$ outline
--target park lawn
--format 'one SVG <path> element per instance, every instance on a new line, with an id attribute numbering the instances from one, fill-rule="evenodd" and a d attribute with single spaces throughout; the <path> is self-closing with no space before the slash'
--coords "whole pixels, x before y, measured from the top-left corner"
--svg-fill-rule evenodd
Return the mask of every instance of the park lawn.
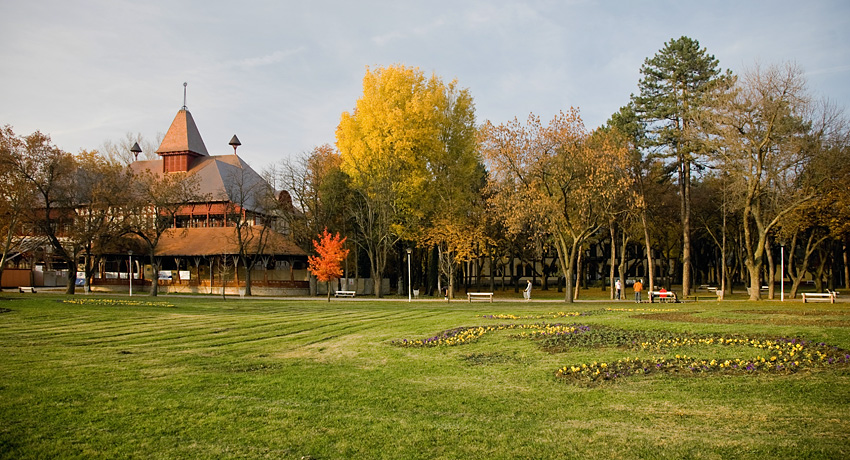
<path id="1" fill-rule="evenodd" d="M 575 384 L 554 376 L 558 367 L 634 356 L 635 352 L 614 347 L 585 348 L 547 354 L 534 340 L 513 338 L 515 331 L 490 332 L 476 341 L 452 347 L 404 348 L 391 342 L 426 338 L 455 327 L 515 323 L 561 322 L 612 326 L 620 329 L 806 338 L 850 350 L 850 305 L 789 302 L 703 302 L 667 305 L 602 302 L 503 302 L 487 303 L 365 300 L 313 301 L 163 296 L 159 297 L 77 296 L 4 294 L 0 319 L 0 458 L 285 458 L 299 459 L 574 458 L 850 458 L 850 369 L 844 365 L 800 370 L 791 374 L 655 374 L 593 384 Z M 754 354 L 751 350 L 697 347 L 687 350 L 709 358 Z M 533 318 L 558 311 L 591 313 L 583 316 L 548 319 Z M 495 314 L 521 317 L 517 319 L 486 318 Z"/>

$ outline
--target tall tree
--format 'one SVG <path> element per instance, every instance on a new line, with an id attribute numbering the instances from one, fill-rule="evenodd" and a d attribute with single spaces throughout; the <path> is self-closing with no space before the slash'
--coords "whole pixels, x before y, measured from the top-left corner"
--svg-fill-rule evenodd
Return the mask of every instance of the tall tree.
<path id="1" fill-rule="evenodd" d="M 394 245 L 403 239 L 410 241 L 416 239 L 430 209 L 445 202 L 434 203 L 431 186 L 437 180 L 445 180 L 444 168 L 452 168 L 448 158 L 456 162 L 459 153 L 464 160 L 475 153 L 469 146 L 470 130 L 474 130 L 474 109 L 467 91 L 456 89 L 456 82 L 446 84 L 434 74 L 428 79 L 419 69 L 403 66 L 367 69 L 363 84 L 363 96 L 357 101 L 354 112 L 343 112 L 336 136 L 342 159 L 342 170 L 350 177 L 355 198 L 353 208 L 360 235 L 357 241 L 368 254 L 377 295 L 381 295 L 381 284 L 387 260 Z"/>
<path id="2" fill-rule="evenodd" d="M 90 290 L 90 283 L 98 259 L 104 252 L 109 250 L 110 243 L 116 239 L 126 230 L 122 208 L 130 199 L 127 183 L 131 183 L 132 177 L 128 169 L 122 165 L 109 161 L 96 151 L 82 151 L 76 157 L 77 165 L 72 178 L 74 194 L 74 204 L 69 208 L 70 220 L 66 227 L 65 242 L 66 250 L 75 255 L 75 259 L 84 257 L 83 269 L 86 291 Z"/>
<path id="3" fill-rule="evenodd" d="M 517 234 L 529 225 L 536 229 L 537 235 L 550 235 L 566 280 L 565 301 L 573 302 L 573 281 L 578 253 L 583 243 L 605 223 L 617 191 L 628 188 L 628 177 L 621 165 L 626 163 L 628 151 L 616 142 L 609 133 L 600 130 L 594 133 L 586 132 L 577 110 L 573 109 L 566 114 L 562 112 L 546 126 L 533 113 L 524 125 L 515 120 L 505 125 L 496 126 L 488 122 L 482 127 L 482 150 L 491 167 L 490 196 L 489 202 L 509 230 Z"/>
<path id="4" fill-rule="evenodd" d="M 227 198 L 224 209 L 226 226 L 233 226 L 234 232 L 231 238 L 237 249 L 235 268 L 238 275 L 238 261 L 245 267 L 245 296 L 252 296 L 252 270 L 261 259 L 261 255 L 265 250 L 272 231 L 273 215 L 277 202 L 274 189 L 259 175 L 245 163 L 239 159 L 225 175 L 225 183 Z"/>
<path id="5" fill-rule="evenodd" d="M 671 39 L 653 58 L 647 58 L 641 69 L 642 78 L 639 83 L 640 94 L 634 98 L 636 112 L 646 124 L 650 141 L 659 148 L 662 155 L 672 158 L 676 163 L 680 193 L 680 206 L 683 248 L 682 257 L 683 270 L 682 279 L 684 297 L 689 295 L 691 282 L 691 217 L 690 202 L 692 168 L 696 160 L 705 150 L 696 116 L 710 100 L 719 86 L 727 85 L 731 80 L 731 74 L 721 72 L 718 66 L 719 61 L 696 41 L 684 36 L 678 39 Z"/>
<path id="6" fill-rule="evenodd" d="M 183 207 L 192 202 L 203 201 L 205 197 L 199 195 L 197 176 L 188 176 L 184 173 L 175 172 L 160 174 L 145 170 L 133 176 L 131 199 L 126 207 L 128 232 L 139 237 L 147 250 L 153 276 L 150 296 L 158 296 L 158 275 L 161 264 L 156 252 L 162 237 L 166 231 L 174 226 L 176 215 Z"/>
<path id="7" fill-rule="evenodd" d="M 290 203 L 280 203 L 287 209 L 280 209 L 281 216 L 286 222 L 293 240 L 301 247 L 306 249 L 311 247 L 312 238 L 326 228 L 330 231 L 347 233 L 351 225 L 351 198 L 350 179 L 341 169 L 341 158 L 339 153 L 333 146 L 325 144 L 294 158 L 285 159 L 265 171 L 266 180 L 276 188 L 286 190 L 290 197 L 292 208 L 288 207 Z"/>
<path id="8" fill-rule="evenodd" d="M 28 213 L 35 205 L 33 188 L 15 169 L 15 158 L 21 155 L 25 145 L 23 139 L 15 135 L 11 126 L 0 127 L 0 217 L 0 272 L 1 280 L 3 271 L 8 261 L 17 256 L 30 247 L 27 242 L 34 243 L 32 236 L 23 237 L 23 224 Z"/>
<path id="9" fill-rule="evenodd" d="M 448 283 L 447 294 L 449 298 L 455 297 L 454 275 L 457 264 L 479 257 L 491 247 L 484 228 L 487 220 L 483 211 L 482 190 L 486 183 L 485 172 L 478 150 L 478 134 L 475 124 L 474 103 L 468 90 L 456 88 L 456 81 L 446 86 L 439 110 L 440 124 L 439 148 L 426 153 L 423 158 L 426 168 L 426 186 L 420 201 L 423 216 L 413 232 L 420 243 L 429 248 L 436 247 L 440 259 L 439 267 Z"/>
<path id="10" fill-rule="evenodd" d="M 40 235 L 46 238 L 55 255 L 66 263 L 68 271 L 66 294 L 74 294 L 77 269 L 76 253 L 63 243 L 67 226 L 72 223 L 74 215 L 73 211 L 76 205 L 73 181 L 77 165 L 73 156 L 52 145 L 49 136 L 38 131 L 23 138 L 23 148 L 13 152 L 11 159 L 14 172 L 35 191 L 35 204 L 30 213 L 28 224 Z"/>
<path id="11" fill-rule="evenodd" d="M 635 111 L 634 103 L 631 102 L 612 115 L 603 129 L 611 132 L 629 152 L 625 166 L 630 178 L 630 188 L 620 192 L 624 210 L 619 215 L 623 227 L 619 276 L 623 282 L 622 286 L 625 290 L 626 268 L 626 248 L 630 233 L 627 229 L 635 226 L 631 223 L 637 221 L 641 223 L 647 267 L 648 285 L 650 291 L 654 290 L 655 282 L 655 263 L 653 259 L 649 213 L 651 196 L 657 191 L 654 186 L 663 178 L 663 170 L 653 157 L 644 155 L 643 148 L 647 142 L 645 125 Z"/>
<path id="12" fill-rule="evenodd" d="M 809 103 L 802 72 L 794 66 L 772 66 L 765 69 L 756 67 L 745 72 L 728 102 L 719 111 L 721 127 L 719 139 L 723 148 L 719 150 L 719 159 L 723 169 L 729 172 L 736 194 L 738 207 L 742 213 L 742 225 L 744 248 L 746 252 L 745 264 L 749 274 L 750 300 L 760 300 L 761 275 L 769 245 L 769 236 L 785 216 L 815 196 L 815 189 L 801 181 L 804 169 L 821 152 L 820 133 L 816 132 L 808 115 Z"/>

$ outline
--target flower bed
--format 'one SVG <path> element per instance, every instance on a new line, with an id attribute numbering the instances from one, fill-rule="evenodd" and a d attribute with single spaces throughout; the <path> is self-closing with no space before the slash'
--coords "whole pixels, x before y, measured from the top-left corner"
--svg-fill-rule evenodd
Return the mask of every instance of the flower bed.
<path id="1" fill-rule="evenodd" d="M 671 350 L 687 347 L 707 347 L 748 348 L 756 350 L 754 358 L 730 357 L 717 358 L 691 357 L 684 354 L 648 358 L 632 356 L 609 362 L 578 363 L 562 367 L 555 372 L 556 377 L 569 382 L 591 384 L 632 376 L 664 372 L 675 374 L 745 374 L 764 373 L 787 374 L 810 368 L 850 365 L 850 352 L 841 348 L 799 338 L 771 338 L 747 336 L 678 333 L 666 331 L 627 330 L 588 325 L 539 323 L 535 324 L 507 324 L 454 328 L 424 339 L 392 341 L 394 345 L 404 347 L 433 347 L 462 345 L 474 342 L 485 334 L 505 330 L 520 330 L 512 337 L 538 340 L 542 349 L 551 352 L 562 352 L 577 348 L 616 347 L 634 351 L 667 353 Z"/>
<path id="2" fill-rule="evenodd" d="M 677 354 L 673 357 L 656 357 L 649 359 L 630 357 L 611 362 L 598 362 L 569 365 L 558 369 L 554 375 L 569 381 L 591 383 L 635 375 L 645 375 L 659 372 L 697 374 L 713 373 L 738 374 L 767 372 L 784 374 L 796 372 L 802 369 L 850 364 L 850 352 L 821 342 L 817 343 L 797 338 L 778 338 L 772 339 L 752 337 L 699 335 L 684 335 L 667 338 L 656 338 L 617 344 L 638 350 L 666 351 L 675 348 L 704 345 L 729 346 L 743 346 L 760 350 L 755 358 L 695 358 Z"/>
<path id="3" fill-rule="evenodd" d="M 175 307 L 175 305 L 164 302 L 140 301 L 125 299 L 108 299 L 86 298 L 82 298 L 80 299 L 76 298 L 74 299 L 62 300 L 63 303 L 82 305 L 94 305 L 117 306 L 144 306 L 167 307 Z"/>
<path id="4" fill-rule="evenodd" d="M 404 339 L 392 342 L 392 344 L 403 347 L 426 347 L 455 346 L 473 342 L 488 333 L 497 331 L 518 329 L 523 331 L 515 337 L 524 338 L 535 338 L 566 335 L 588 331 L 590 326 L 571 324 L 555 324 L 541 323 L 539 324 L 504 324 L 492 326 L 484 326 L 462 327 L 446 330 L 430 338 L 410 340 Z"/>
<path id="5" fill-rule="evenodd" d="M 534 315 L 520 316 L 509 314 L 483 315 L 479 317 L 491 319 L 508 319 L 512 320 L 533 319 L 550 319 L 572 317 L 587 315 L 592 314 L 591 312 L 553 312 L 546 315 Z"/>

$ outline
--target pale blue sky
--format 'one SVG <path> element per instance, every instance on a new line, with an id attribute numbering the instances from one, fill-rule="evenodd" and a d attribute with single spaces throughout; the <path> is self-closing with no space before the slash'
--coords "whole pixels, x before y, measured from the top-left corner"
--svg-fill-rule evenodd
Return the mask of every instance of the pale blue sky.
<path id="1" fill-rule="evenodd" d="M 850 1 L 832 1 L 579 1 L 287 1 L 1 0 L 0 5 L 0 124 L 11 124 L 19 135 L 38 130 L 50 134 L 57 146 L 70 152 L 96 148 L 107 140 L 117 140 L 134 131 L 150 138 L 164 132 L 183 103 L 183 81 L 188 82 L 188 104 L 211 155 L 231 153 L 228 141 L 236 133 L 243 144 L 238 153 L 257 169 L 333 141 L 340 114 L 355 107 L 366 66 L 410 65 L 468 87 L 476 102 L 478 123 L 488 120 L 499 123 L 533 112 L 546 119 L 571 106 L 579 108 L 589 130 L 601 124 L 636 92 L 641 64 L 671 39 L 686 35 L 697 40 L 726 67 L 737 73 L 759 61 L 762 65 L 794 61 L 806 71 L 811 92 L 850 110 Z"/>

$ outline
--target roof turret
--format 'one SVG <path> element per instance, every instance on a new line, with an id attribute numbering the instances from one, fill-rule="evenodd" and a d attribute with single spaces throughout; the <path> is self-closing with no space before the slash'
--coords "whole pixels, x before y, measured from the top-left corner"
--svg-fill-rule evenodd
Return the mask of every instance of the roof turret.
<path id="1" fill-rule="evenodd" d="M 156 153 L 162 155 L 189 153 L 199 156 L 209 156 L 202 138 L 190 112 L 183 107 L 176 115 L 161 144 Z"/>

